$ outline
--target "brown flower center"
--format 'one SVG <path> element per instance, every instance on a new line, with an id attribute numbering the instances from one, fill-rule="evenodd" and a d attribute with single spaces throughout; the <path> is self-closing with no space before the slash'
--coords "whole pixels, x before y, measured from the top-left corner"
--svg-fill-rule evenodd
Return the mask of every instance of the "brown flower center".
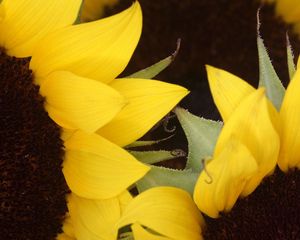
<path id="1" fill-rule="evenodd" d="M 233 209 L 228 213 L 224 214 L 218 219 L 205 218 L 207 225 L 204 234 L 204 239 L 240 240 L 261 240 L 265 239 L 296 240 L 300 240 L 300 170 L 294 170 L 283 174 L 278 168 L 273 175 L 265 179 L 257 189 L 250 195 L 246 198 L 238 200 Z"/>
<path id="2" fill-rule="evenodd" d="M 33 84 L 33 75 L 29 67 L 29 58 L 20 59 L 6 55 L 5 51 L 1 48 L 0 53 L 0 172 L 0 239 L 10 240 L 41 240 L 54 239 L 61 230 L 61 225 L 67 209 L 65 198 L 68 189 L 61 168 L 64 151 L 62 142 L 60 138 L 60 129 L 49 117 L 43 106 L 45 100 L 39 93 L 39 87 Z"/>

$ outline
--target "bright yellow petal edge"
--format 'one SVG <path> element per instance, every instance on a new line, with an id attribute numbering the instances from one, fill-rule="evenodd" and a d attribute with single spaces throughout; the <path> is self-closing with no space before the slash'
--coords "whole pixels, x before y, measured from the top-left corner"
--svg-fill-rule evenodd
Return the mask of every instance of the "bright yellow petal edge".
<path id="1" fill-rule="evenodd" d="M 300 86 L 300 72 L 299 67 L 292 80 L 289 84 L 283 100 L 283 102 L 280 111 L 280 121 L 281 125 L 280 134 L 281 143 L 279 159 L 278 160 L 278 164 L 281 170 L 286 172 L 289 169 L 296 168 L 300 167 L 300 112 L 299 108 L 300 100 L 299 92 Z"/>
<path id="2" fill-rule="evenodd" d="M 188 193 L 180 189 L 169 187 L 157 187 L 148 190 L 133 198 L 126 191 L 114 198 L 105 200 L 90 200 L 79 197 L 74 194 L 70 195 L 68 202 L 70 217 L 66 222 L 64 228 L 74 227 L 68 231 L 70 235 L 66 233 L 59 237 L 70 237 L 76 239 L 116 239 L 118 230 L 125 226 L 132 226 L 134 238 L 139 240 L 141 235 L 147 239 L 168 239 L 179 240 L 202 239 L 201 234 L 201 227 L 203 227 L 203 218 Z"/>

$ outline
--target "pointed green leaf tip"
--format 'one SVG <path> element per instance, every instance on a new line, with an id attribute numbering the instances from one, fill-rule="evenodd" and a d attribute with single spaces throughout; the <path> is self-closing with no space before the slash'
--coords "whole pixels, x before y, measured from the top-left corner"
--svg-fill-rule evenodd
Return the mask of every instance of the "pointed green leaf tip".
<path id="1" fill-rule="evenodd" d="M 160 143 L 161 142 L 168 140 L 174 136 L 174 134 L 171 135 L 165 138 L 157 140 L 141 141 L 143 140 L 139 141 L 136 141 L 126 146 L 126 148 L 131 148 L 138 147 L 149 146 Z"/>
<path id="2" fill-rule="evenodd" d="M 266 88 L 266 94 L 267 96 L 276 108 L 278 110 L 279 110 L 282 102 L 285 91 L 285 90 L 272 64 L 262 39 L 260 36 L 260 32 L 259 30 L 260 28 L 259 11 L 258 9 L 257 16 L 257 42 L 259 61 L 259 86 L 262 87 L 262 86 Z"/>
<path id="3" fill-rule="evenodd" d="M 142 192 L 153 187 L 162 186 L 172 186 L 180 188 L 185 190 L 191 194 L 192 196 L 194 188 L 194 187 L 198 178 L 199 173 L 194 173 L 191 169 L 189 170 L 179 170 L 162 167 L 156 166 L 151 166 L 151 170 L 140 180 L 136 183 L 138 191 L 141 193 Z"/>
<path id="4" fill-rule="evenodd" d="M 156 151 L 129 151 L 132 155 L 140 161 L 146 164 L 153 164 L 164 161 L 169 160 L 180 157 L 184 157 L 186 156 L 185 152 L 179 149 L 175 149 L 177 150 L 169 151 L 162 150 Z"/>
<path id="5" fill-rule="evenodd" d="M 294 61 L 294 57 L 292 47 L 290 43 L 288 34 L 286 34 L 287 51 L 287 60 L 288 66 L 289 78 L 291 81 L 296 70 L 295 64 Z"/>
<path id="6" fill-rule="evenodd" d="M 169 56 L 160 61 L 149 67 L 139 71 L 133 74 L 128 76 L 127 78 L 138 78 L 151 79 L 157 75 L 171 64 L 174 60 L 180 48 L 180 44 L 181 40 L 179 38 L 177 41 L 177 46 L 175 52 Z"/>
<path id="7" fill-rule="evenodd" d="M 195 172 L 200 172 L 203 168 L 203 160 L 210 156 L 212 156 L 216 142 L 222 127 L 222 122 L 218 122 L 198 117 L 181 108 L 177 107 L 174 111 L 175 112 L 186 135 L 188 142 L 189 151 L 188 154 L 188 158 L 186 168 L 187 169 L 191 168 Z"/>

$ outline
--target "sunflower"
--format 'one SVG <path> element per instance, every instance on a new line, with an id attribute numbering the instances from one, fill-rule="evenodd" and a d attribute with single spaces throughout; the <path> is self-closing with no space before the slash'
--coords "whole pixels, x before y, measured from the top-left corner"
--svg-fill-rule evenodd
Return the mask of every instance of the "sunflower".
<path id="1" fill-rule="evenodd" d="M 187 90 L 178 86 L 153 80 L 124 78 L 116 79 L 126 66 L 136 46 L 140 36 L 142 21 L 141 9 L 137 1 L 130 8 L 116 15 L 102 20 L 84 24 L 73 25 L 81 5 L 81 0 L 17 0 L 3 0 L 0 6 L 0 66 L 1 70 L 0 87 L 0 131 L 1 135 L 0 154 L 1 171 L 0 176 L 0 226 L 2 239 L 55 239 L 64 221 L 64 231 L 68 233 L 71 223 L 75 234 L 69 235 L 75 239 L 90 239 L 86 229 L 93 229 L 97 222 L 91 222 L 96 213 L 89 208 L 93 201 L 105 208 L 107 202 L 117 202 L 122 209 L 131 198 L 126 189 L 148 172 L 149 167 L 139 162 L 122 147 L 141 137 L 181 99 L 187 94 Z M 178 193 L 178 203 L 175 208 L 182 204 L 193 207 L 191 201 L 182 193 Z M 126 218 L 119 226 L 134 224 L 135 228 L 140 228 L 134 219 L 123 214 Z M 115 239 L 119 229 L 115 228 L 109 239 Z M 142 199 L 151 194 L 146 192 L 136 199 Z M 170 195 L 156 202 L 162 203 L 168 200 Z M 77 223 L 83 219 L 87 219 L 83 226 Z M 191 222 L 199 224 L 199 216 Z M 107 226 L 99 219 L 102 229 Z M 59 235 L 59 238 L 68 239 L 67 235 Z M 142 226 L 152 225 L 150 220 Z M 98 236 L 92 239 L 105 239 Z M 166 190 L 173 193 L 178 190 Z M 134 198 L 131 202 L 140 202 Z"/>
<path id="2" fill-rule="evenodd" d="M 194 199 L 198 207 L 206 216 L 206 229 L 203 237 L 210 239 L 239 239 L 243 238 L 250 239 L 273 239 L 277 237 L 281 239 L 299 239 L 300 197 L 300 176 L 299 172 L 300 164 L 299 152 L 300 142 L 299 133 L 300 113 L 297 107 L 300 103 L 298 91 L 300 87 L 300 72 L 299 67 L 294 75 L 285 93 L 279 113 L 266 95 L 266 90 L 262 87 L 255 89 L 245 81 L 223 70 L 207 66 L 207 70 L 209 82 L 214 101 L 224 121 L 224 125 L 218 138 L 212 158 L 206 161 L 205 166 L 197 181 L 194 192 Z"/>

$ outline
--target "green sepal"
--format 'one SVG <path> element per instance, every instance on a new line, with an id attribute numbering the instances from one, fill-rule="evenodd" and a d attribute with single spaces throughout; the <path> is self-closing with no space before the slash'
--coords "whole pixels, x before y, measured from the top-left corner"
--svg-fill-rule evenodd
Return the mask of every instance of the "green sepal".
<path id="1" fill-rule="evenodd" d="M 293 52 L 292 47 L 289 40 L 288 34 L 286 34 L 287 50 L 287 61 L 288 65 L 289 79 L 292 80 L 294 73 L 295 75 L 296 67 L 294 61 L 294 56 Z"/>
<path id="2" fill-rule="evenodd" d="M 213 155 L 214 148 L 218 137 L 220 132 L 223 125 L 222 122 L 219 122 L 198 117 L 190 113 L 186 110 L 182 108 L 177 107 L 174 111 L 177 116 L 182 127 L 186 135 L 188 142 L 188 148 L 189 148 L 186 168 L 188 169 L 191 168 L 195 172 L 200 172 L 203 168 L 203 159 Z"/>
<path id="3" fill-rule="evenodd" d="M 160 143 L 161 142 L 165 141 L 173 137 L 175 135 L 173 134 L 165 138 L 157 140 L 141 141 L 136 141 L 126 146 L 126 148 L 130 148 L 139 147 L 149 146 Z"/>
<path id="4" fill-rule="evenodd" d="M 140 161 L 146 164 L 153 164 L 164 161 L 169 160 L 180 157 L 184 157 L 187 155 L 186 154 L 183 150 L 177 149 L 170 151 L 161 150 L 157 151 L 129 151 L 132 155 Z"/>
<path id="5" fill-rule="evenodd" d="M 157 75 L 171 64 L 174 60 L 179 50 L 180 46 L 180 39 L 178 39 L 177 42 L 177 47 L 174 53 L 167 57 L 152 65 L 151 66 L 141 70 L 126 77 L 127 78 L 136 78 L 151 79 Z"/>
<path id="6" fill-rule="evenodd" d="M 183 170 L 172 169 L 158 166 L 151 166 L 151 170 L 140 180 L 136 183 L 137 188 L 139 192 L 140 193 L 148 189 L 159 186 L 171 186 L 180 188 L 185 190 L 191 194 L 192 196 L 194 188 L 194 187 L 198 178 L 199 173 L 194 173 L 191 169 Z"/>
<path id="7" fill-rule="evenodd" d="M 131 232 L 123 232 L 125 233 L 120 233 L 118 239 L 119 240 L 134 240 L 133 233 Z"/>
<path id="8" fill-rule="evenodd" d="M 274 68 L 270 59 L 267 51 L 263 42 L 263 40 L 260 36 L 260 30 L 259 32 L 260 24 L 259 16 L 259 12 L 258 10 L 257 17 L 257 43 L 259 62 L 259 87 L 265 87 L 266 89 L 266 94 L 269 99 L 273 104 L 278 111 L 279 111 L 285 92 L 285 90 Z"/>

